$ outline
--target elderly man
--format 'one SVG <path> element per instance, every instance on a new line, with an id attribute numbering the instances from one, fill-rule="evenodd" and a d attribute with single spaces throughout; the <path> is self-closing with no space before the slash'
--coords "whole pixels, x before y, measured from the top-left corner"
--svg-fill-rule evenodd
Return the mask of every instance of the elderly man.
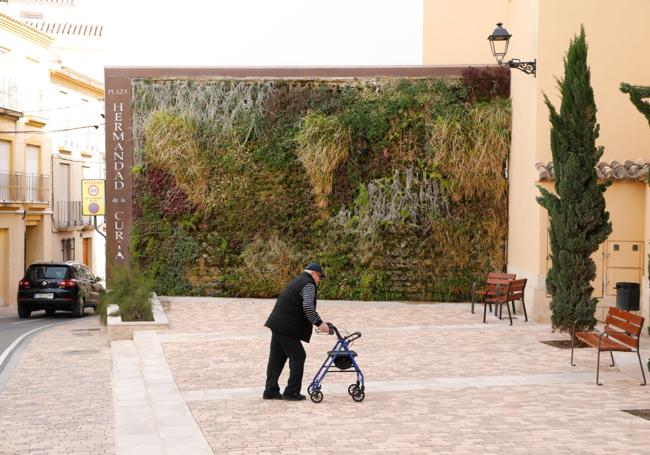
<path id="1" fill-rule="evenodd" d="M 300 393 L 306 355 L 301 341 L 309 342 L 312 332 L 312 326 L 317 327 L 321 332 L 329 333 L 329 326 L 320 317 L 316 311 L 317 295 L 317 287 L 325 275 L 320 265 L 316 263 L 309 263 L 303 272 L 291 281 L 280 294 L 272 311 L 265 324 L 272 332 L 265 390 L 263 394 L 263 399 L 282 399 L 296 401 L 304 400 L 306 397 Z M 284 393 L 280 394 L 278 380 L 288 358 L 290 373 Z"/>

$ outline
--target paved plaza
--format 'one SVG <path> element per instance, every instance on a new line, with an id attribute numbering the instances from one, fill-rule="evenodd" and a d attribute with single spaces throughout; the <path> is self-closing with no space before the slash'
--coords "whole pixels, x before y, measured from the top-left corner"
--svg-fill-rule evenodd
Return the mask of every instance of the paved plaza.
<path id="1" fill-rule="evenodd" d="M 480 314 L 470 315 L 468 304 L 429 304 L 320 301 L 318 309 L 322 317 L 343 329 L 364 333 L 353 346 L 366 379 L 366 400 L 355 404 L 346 392 L 354 374 L 332 374 L 325 377 L 323 403 L 261 400 L 270 336 L 263 324 L 272 306 L 273 300 L 162 297 L 172 329 L 156 332 L 137 332 L 134 341 L 115 341 L 110 349 L 96 318 L 90 316 L 37 334 L 25 351 L 0 397 L 0 454 L 39 453 L 148 453 L 301 454 L 307 453 L 456 454 L 650 454 L 650 422 L 621 410 L 650 408 L 650 387 L 640 387 L 641 378 L 636 354 L 615 354 L 618 366 L 611 368 L 607 353 L 601 359 L 602 388 L 595 385 L 595 350 L 576 349 L 576 367 L 569 366 L 569 350 L 549 346 L 541 341 L 569 339 L 566 335 L 552 333 L 548 324 L 524 322 L 520 313 L 512 326 L 491 316 L 484 325 Z M 308 346 L 303 390 L 334 344 L 334 336 L 317 335 Z M 644 365 L 650 354 L 650 341 L 645 334 L 641 342 Z"/>

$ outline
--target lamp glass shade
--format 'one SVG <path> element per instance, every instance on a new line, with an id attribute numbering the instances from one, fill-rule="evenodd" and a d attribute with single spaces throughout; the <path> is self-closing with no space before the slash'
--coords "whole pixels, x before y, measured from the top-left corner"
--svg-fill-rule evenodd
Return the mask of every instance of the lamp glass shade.
<path id="1" fill-rule="evenodd" d="M 497 59 L 498 63 L 501 64 L 507 52 L 509 41 L 512 35 L 509 34 L 506 29 L 502 27 L 502 23 L 497 23 L 497 27 L 488 38 L 491 48 L 493 56 Z"/>

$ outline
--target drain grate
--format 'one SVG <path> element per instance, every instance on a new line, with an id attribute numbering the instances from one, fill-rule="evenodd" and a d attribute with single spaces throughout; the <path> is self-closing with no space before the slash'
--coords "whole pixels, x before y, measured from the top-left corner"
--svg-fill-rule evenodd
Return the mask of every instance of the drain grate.
<path id="1" fill-rule="evenodd" d="M 571 349 L 571 340 L 552 340 L 548 341 L 540 341 L 541 343 L 546 344 L 553 347 L 561 349 Z M 584 343 L 580 341 L 576 341 L 574 348 L 585 348 L 590 347 Z"/>
<path id="2" fill-rule="evenodd" d="M 638 417 L 640 417 L 647 420 L 650 420 L 650 409 L 638 409 L 634 410 L 622 410 L 622 411 Z"/>
<path id="3" fill-rule="evenodd" d="M 64 354 L 69 355 L 89 354 L 94 354 L 100 352 L 97 350 L 88 349 L 86 350 L 76 350 L 64 351 Z"/>
<path id="4" fill-rule="evenodd" d="M 88 328 L 84 329 L 74 329 L 70 331 L 72 332 L 85 332 L 98 331 L 102 330 L 99 328 Z"/>

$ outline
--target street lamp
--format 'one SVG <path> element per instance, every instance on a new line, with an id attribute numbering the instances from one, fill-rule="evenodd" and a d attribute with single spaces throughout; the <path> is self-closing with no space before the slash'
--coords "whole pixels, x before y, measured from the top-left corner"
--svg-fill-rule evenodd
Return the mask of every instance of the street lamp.
<path id="1" fill-rule="evenodd" d="M 495 57 L 499 65 L 503 64 L 503 60 L 507 52 L 509 43 L 511 36 L 506 29 L 502 27 L 503 23 L 497 23 L 497 27 L 488 38 L 491 48 L 493 56 Z M 515 68 L 520 70 L 527 74 L 531 74 L 536 78 L 536 60 L 529 62 L 523 62 L 519 59 L 512 59 L 504 63 L 511 68 Z"/>

